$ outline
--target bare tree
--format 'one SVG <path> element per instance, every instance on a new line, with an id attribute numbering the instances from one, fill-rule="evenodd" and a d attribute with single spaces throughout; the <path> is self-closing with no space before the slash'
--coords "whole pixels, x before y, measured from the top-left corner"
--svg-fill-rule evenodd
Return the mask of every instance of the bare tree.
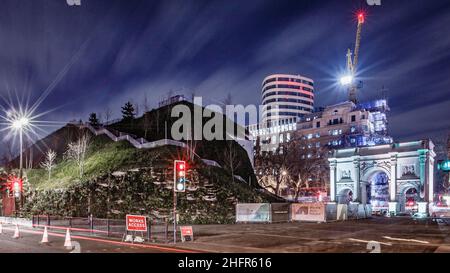
<path id="1" fill-rule="evenodd" d="M 51 172 L 55 165 L 56 156 L 57 156 L 56 152 L 51 149 L 50 149 L 45 153 L 45 157 L 44 161 L 40 164 L 42 168 L 46 169 L 48 172 L 48 178 L 50 181 L 51 177 Z"/>
<path id="2" fill-rule="evenodd" d="M 105 114 L 104 112 L 105 118 L 105 123 L 107 124 L 110 120 L 112 115 L 112 111 L 110 107 L 108 105 L 106 109 L 105 110 Z"/>
<path id="3" fill-rule="evenodd" d="M 90 144 L 91 138 L 87 133 L 84 133 L 74 142 L 69 143 L 65 154 L 67 158 L 75 161 L 79 169 L 79 174 L 80 178 L 82 178 L 84 173 L 84 168 L 86 155 Z"/>
<path id="4" fill-rule="evenodd" d="M 142 106 L 143 106 L 143 109 L 145 113 L 150 111 L 150 108 L 147 96 L 147 94 L 144 94 L 144 98 Z"/>
<path id="5" fill-rule="evenodd" d="M 227 140 L 229 141 L 226 141 L 226 146 L 224 150 L 224 167 L 231 173 L 232 181 L 234 182 L 235 177 L 234 176 L 237 169 L 241 164 L 241 160 L 239 156 L 237 148 L 235 142 L 231 140 Z"/>
<path id="6" fill-rule="evenodd" d="M 140 112 L 139 108 L 139 104 L 137 102 L 135 105 L 135 113 L 137 117 L 139 116 Z"/>
<path id="7" fill-rule="evenodd" d="M 194 156 L 195 158 L 198 142 L 194 137 L 194 133 L 193 130 L 190 130 L 190 138 L 188 138 L 186 142 L 187 144 L 187 148 L 188 158 L 192 161 L 194 161 Z"/>
<path id="8" fill-rule="evenodd" d="M 263 187 L 267 189 L 271 189 L 275 194 L 280 195 L 280 188 L 282 184 L 286 180 L 288 172 L 289 158 L 288 153 L 284 152 L 281 146 L 272 153 L 266 152 L 257 152 L 255 156 L 255 168 L 256 174 L 259 180 L 259 184 Z"/>
<path id="9" fill-rule="evenodd" d="M 328 173 L 326 158 L 326 150 L 311 143 L 300 137 L 281 144 L 274 152 L 260 152 L 258 144 L 255 156 L 255 172 L 261 186 L 267 189 L 272 190 L 275 194 L 280 195 L 280 189 L 282 185 L 293 191 L 295 200 L 299 197 L 301 193 L 313 187 L 325 188 Z"/>

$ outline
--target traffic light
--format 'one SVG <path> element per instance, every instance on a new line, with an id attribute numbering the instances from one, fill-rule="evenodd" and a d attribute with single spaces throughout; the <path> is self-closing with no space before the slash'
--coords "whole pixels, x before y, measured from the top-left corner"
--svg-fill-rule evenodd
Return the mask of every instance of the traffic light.
<path id="1" fill-rule="evenodd" d="M 174 177 L 174 188 L 175 192 L 185 192 L 186 184 L 186 165 L 185 161 L 179 160 L 175 160 L 174 163 L 174 172 L 175 170 Z"/>

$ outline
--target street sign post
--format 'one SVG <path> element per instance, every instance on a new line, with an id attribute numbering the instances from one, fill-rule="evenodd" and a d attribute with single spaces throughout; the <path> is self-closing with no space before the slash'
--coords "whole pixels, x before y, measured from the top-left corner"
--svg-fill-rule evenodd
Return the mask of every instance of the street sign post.
<path id="1" fill-rule="evenodd" d="M 122 240 L 128 242 L 133 242 L 131 243 L 137 242 L 142 243 L 145 241 L 144 236 L 144 232 L 148 231 L 147 221 L 147 217 L 146 216 L 138 215 L 126 215 L 126 232 L 124 235 Z M 136 232 L 141 232 L 141 236 L 135 236 Z M 133 234 L 128 234 L 129 231 L 133 232 L 131 233 Z"/>
<path id="2" fill-rule="evenodd" d="M 181 238 L 182 242 L 191 241 L 193 241 L 193 230 L 192 226 L 180 226 L 180 228 Z"/>
<path id="3" fill-rule="evenodd" d="M 136 215 L 126 215 L 126 225 L 127 231 L 142 232 L 147 232 L 147 223 L 146 216 Z"/>

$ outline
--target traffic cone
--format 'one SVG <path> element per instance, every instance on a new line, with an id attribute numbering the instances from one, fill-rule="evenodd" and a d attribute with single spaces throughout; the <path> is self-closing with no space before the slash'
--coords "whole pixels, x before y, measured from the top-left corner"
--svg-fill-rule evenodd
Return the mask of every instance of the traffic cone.
<path id="1" fill-rule="evenodd" d="M 45 226 L 44 230 L 43 237 L 40 243 L 42 244 L 49 243 L 48 239 L 48 235 L 47 226 Z"/>
<path id="2" fill-rule="evenodd" d="M 71 249 L 73 247 L 71 241 L 70 232 L 69 227 L 66 232 L 64 247 L 69 248 L 67 249 Z"/>
<path id="3" fill-rule="evenodd" d="M 14 235 L 13 234 L 12 238 L 17 239 L 20 237 L 20 234 L 18 225 L 16 224 Z"/>

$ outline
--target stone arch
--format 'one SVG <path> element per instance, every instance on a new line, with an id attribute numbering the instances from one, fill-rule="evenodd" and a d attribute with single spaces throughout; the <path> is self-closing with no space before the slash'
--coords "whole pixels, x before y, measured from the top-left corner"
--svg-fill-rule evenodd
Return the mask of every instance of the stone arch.
<path id="1" fill-rule="evenodd" d="M 389 169 L 388 168 L 375 166 L 376 167 L 367 168 L 369 169 L 365 170 L 361 178 L 361 181 L 366 182 L 366 183 L 369 182 L 370 178 L 374 175 L 379 172 L 383 172 L 387 174 L 389 181 L 391 181 L 391 174 Z"/>
<path id="2" fill-rule="evenodd" d="M 361 180 L 362 182 L 362 188 L 361 198 L 363 203 L 371 204 L 374 211 L 383 211 L 388 210 L 389 206 L 390 196 L 390 183 L 392 183 L 390 172 L 387 168 L 376 166 L 370 168 L 364 172 Z"/>
<path id="3" fill-rule="evenodd" d="M 406 195 L 407 191 L 411 189 L 415 189 L 418 196 L 420 195 L 420 185 L 417 183 L 409 182 L 402 185 L 401 186 L 398 191 L 398 195 L 397 199 L 399 203 L 400 211 L 405 211 L 406 209 Z"/>
<path id="4" fill-rule="evenodd" d="M 340 189 L 337 195 L 337 203 L 340 204 L 346 204 L 350 201 L 352 201 L 354 197 L 353 194 L 353 189 L 349 187 L 344 187 Z M 349 200 L 349 197 L 352 196 L 351 200 Z"/>

